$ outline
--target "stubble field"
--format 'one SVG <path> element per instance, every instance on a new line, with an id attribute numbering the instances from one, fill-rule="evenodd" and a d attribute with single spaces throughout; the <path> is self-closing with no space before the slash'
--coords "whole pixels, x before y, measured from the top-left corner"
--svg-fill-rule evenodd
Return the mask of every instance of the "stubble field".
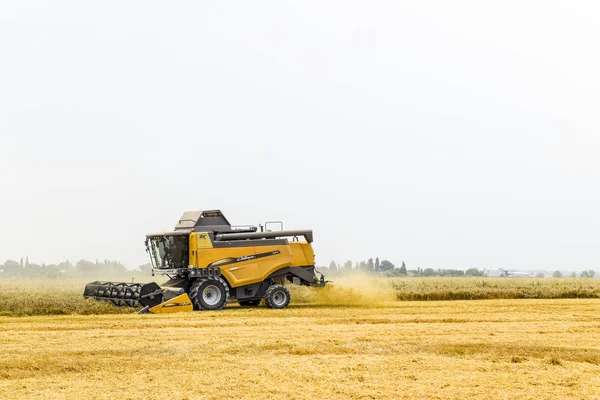
<path id="1" fill-rule="evenodd" d="M 110 308 L 88 312 L 85 307 L 97 307 L 86 302 L 81 310 L 92 315 L 0 316 L 0 397 L 10 399 L 77 399 L 90 397 L 100 399 L 263 399 L 267 398 L 296 399 L 497 398 L 539 399 L 544 398 L 600 398 L 600 299 L 539 299 L 460 301 L 393 301 L 384 290 L 363 293 L 360 301 L 353 301 L 352 291 L 338 289 L 338 299 L 348 304 L 331 303 L 329 299 L 335 292 L 321 292 L 309 300 L 310 292 L 296 292 L 297 301 L 289 309 L 243 308 L 232 305 L 221 311 L 162 315 L 108 314 L 103 312 L 121 312 Z"/>

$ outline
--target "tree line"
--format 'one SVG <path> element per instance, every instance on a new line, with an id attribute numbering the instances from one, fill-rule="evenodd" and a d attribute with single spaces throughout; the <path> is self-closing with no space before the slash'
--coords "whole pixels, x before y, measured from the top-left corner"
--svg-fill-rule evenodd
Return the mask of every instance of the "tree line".
<path id="1" fill-rule="evenodd" d="M 371 258 L 366 261 L 352 263 L 354 262 L 348 260 L 342 265 L 336 264 L 336 261 L 331 261 L 328 267 L 318 267 L 318 269 L 325 273 L 326 272 L 332 275 L 350 273 L 353 271 L 361 271 L 369 273 L 378 273 L 390 271 L 396 269 L 396 266 L 388 260 L 379 261 L 381 260 L 377 257 L 375 259 Z M 403 273 L 406 274 L 406 267 L 404 261 L 398 270 L 402 270 Z"/>
<path id="2" fill-rule="evenodd" d="M 151 263 L 140 265 L 136 270 L 129 270 L 122 263 L 113 260 L 91 261 L 82 259 L 74 263 L 67 260 L 57 264 L 38 264 L 29 262 L 28 256 L 19 261 L 7 260 L 0 267 L 0 279 L 7 278 L 28 278 L 47 279 L 76 278 L 83 277 L 87 278 L 108 279 L 112 277 L 128 277 L 148 275 L 151 269 Z M 403 260 L 399 268 L 388 260 L 380 260 L 378 256 L 361 262 L 346 261 L 342 266 L 334 261 L 330 262 L 329 266 L 316 268 L 326 276 L 331 277 L 348 275 L 358 272 L 380 275 L 390 277 L 482 277 L 487 275 L 483 270 L 476 268 L 470 268 L 465 270 L 455 269 L 442 269 L 422 268 L 408 269 Z M 586 270 L 579 274 L 580 278 L 595 278 L 595 270 Z M 552 278 L 560 278 L 567 277 L 557 270 L 552 273 Z M 573 272 L 567 276 L 573 278 L 578 277 L 577 273 Z M 537 277 L 543 278 L 544 274 L 538 274 Z"/>
<path id="3" fill-rule="evenodd" d="M 579 277 L 582 278 L 594 278 L 595 274 L 595 270 L 585 270 L 580 273 Z M 555 278 L 560 278 L 567 277 L 562 274 L 559 270 L 557 270 L 553 272 L 552 277 Z M 572 272 L 568 277 L 572 278 L 576 278 L 577 276 L 576 272 Z"/>
<path id="4" fill-rule="evenodd" d="M 484 269 L 474 268 L 469 268 L 465 270 L 459 269 L 444 269 L 422 268 L 408 269 L 403 260 L 400 267 L 396 267 L 393 263 L 388 260 L 380 261 L 377 256 L 375 259 L 371 258 L 369 260 L 360 262 L 347 261 L 341 265 L 332 260 L 328 266 L 317 267 L 318 270 L 327 276 L 342 276 L 351 274 L 357 272 L 373 274 L 377 274 L 389 277 L 400 277 L 404 276 L 409 277 L 484 277 L 488 275 Z M 584 270 L 578 274 L 573 272 L 567 276 L 571 278 L 595 278 L 595 270 Z M 566 277 L 559 270 L 552 273 L 552 278 L 559 278 Z M 536 273 L 535 278 L 543 278 L 546 276 L 542 273 Z M 507 277 L 511 274 L 507 270 L 505 275 L 501 275 Z M 531 277 L 535 276 L 532 273 Z"/>
<path id="5" fill-rule="evenodd" d="M 400 267 L 396 267 L 393 263 L 388 260 L 384 260 L 380 261 L 379 256 L 374 259 L 370 257 L 367 261 L 355 262 L 348 260 L 342 265 L 338 264 L 334 261 L 331 261 L 328 267 L 318 267 L 318 270 L 326 275 L 333 276 L 340 276 L 352 274 L 354 272 L 361 272 L 371 274 L 379 274 L 390 277 L 399 276 L 425 277 L 434 276 L 446 276 L 450 277 L 471 276 L 485 276 L 484 272 L 477 268 L 470 268 L 466 270 L 452 269 L 440 269 L 424 268 L 408 269 L 403 260 Z"/>
<path id="6" fill-rule="evenodd" d="M 55 264 L 38 264 L 29 262 L 28 256 L 19 260 L 21 261 L 9 260 L 5 261 L 0 267 L 0 279 L 5 278 L 27 278 L 46 279 L 77 278 L 82 277 L 104 279 L 117 276 L 133 276 L 137 274 L 141 275 L 150 271 L 150 264 L 145 264 L 140 266 L 135 270 L 128 270 L 125 265 L 117 261 L 112 260 L 92 261 L 82 259 L 73 264 L 68 260 Z"/>

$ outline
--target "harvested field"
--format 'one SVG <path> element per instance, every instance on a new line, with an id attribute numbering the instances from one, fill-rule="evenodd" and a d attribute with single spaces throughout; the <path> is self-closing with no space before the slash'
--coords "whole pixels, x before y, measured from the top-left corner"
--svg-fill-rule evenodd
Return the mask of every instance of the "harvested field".
<path id="1" fill-rule="evenodd" d="M 228 398 L 251 399 L 279 398 L 286 399 L 511 398 L 520 399 L 593 398 L 600 393 L 600 299 L 568 299 L 564 300 L 489 300 L 477 301 L 381 302 L 373 306 L 351 307 L 297 304 L 286 310 L 231 307 L 221 311 L 155 315 L 87 315 L 15 317 L 0 317 L 0 393 L 6 399 L 78 399 L 88 397 L 99 399 L 217 399 Z"/>

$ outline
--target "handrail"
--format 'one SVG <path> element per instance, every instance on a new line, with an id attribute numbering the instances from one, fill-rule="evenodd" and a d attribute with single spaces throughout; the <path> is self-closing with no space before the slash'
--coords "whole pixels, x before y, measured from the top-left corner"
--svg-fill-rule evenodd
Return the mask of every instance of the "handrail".
<path id="1" fill-rule="evenodd" d="M 240 233 L 218 233 L 215 237 L 216 241 L 242 240 L 249 239 L 264 239 L 271 238 L 288 237 L 303 236 L 308 243 L 312 243 L 313 239 L 313 230 L 290 230 L 288 231 L 266 232 Z"/>

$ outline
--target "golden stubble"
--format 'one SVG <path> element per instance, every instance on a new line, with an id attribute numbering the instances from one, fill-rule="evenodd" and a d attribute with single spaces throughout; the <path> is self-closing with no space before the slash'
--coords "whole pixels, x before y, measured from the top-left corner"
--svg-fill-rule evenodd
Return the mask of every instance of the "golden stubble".
<path id="1" fill-rule="evenodd" d="M 0 394 L 6 399 L 77 399 L 91 397 L 98 399 L 217 399 L 228 398 L 251 399 L 279 398 L 292 399 L 507 398 L 523 399 L 592 398 L 600 393 L 600 299 L 389 302 L 384 298 L 373 306 L 310 304 L 296 304 L 285 310 L 232 307 L 216 312 L 200 312 L 169 315 L 109 315 L 0 317 Z"/>

